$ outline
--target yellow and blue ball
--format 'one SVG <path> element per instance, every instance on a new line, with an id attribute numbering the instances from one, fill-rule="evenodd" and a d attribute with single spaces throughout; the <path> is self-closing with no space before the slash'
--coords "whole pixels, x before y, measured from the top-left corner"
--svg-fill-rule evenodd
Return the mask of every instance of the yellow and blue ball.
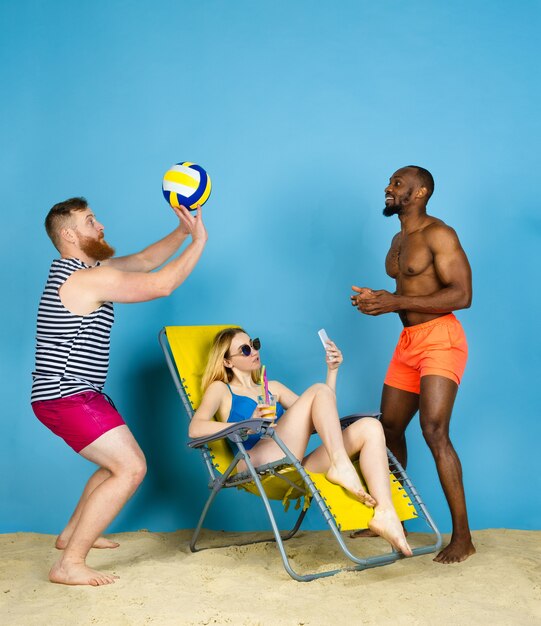
<path id="1" fill-rule="evenodd" d="M 206 171 L 201 167 L 193 163 L 187 162 L 182 162 L 174 165 L 166 172 L 163 179 L 162 188 L 163 194 L 167 202 L 173 207 L 178 208 L 182 205 L 192 210 L 196 208 L 198 204 L 203 205 L 209 198 L 211 191 L 211 180 Z"/>

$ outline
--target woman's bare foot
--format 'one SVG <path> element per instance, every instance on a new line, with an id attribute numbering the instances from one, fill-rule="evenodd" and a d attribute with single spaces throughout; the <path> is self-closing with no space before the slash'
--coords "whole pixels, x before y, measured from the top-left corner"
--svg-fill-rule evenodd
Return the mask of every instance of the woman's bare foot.
<path id="1" fill-rule="evenodd" d="M 67 563 L 60 560 L 52 567 L 49 573 L 49 580 L 55 583 L 71 585 L 84 585 L 99 586 L 114 583 L 118 577 L 110 574 L 105 574 L 87 567 L 85 563 Z"/>
<path id="2" fill-rule="evenodd" d="M 353 539 L 362 538 L 367 538 L 380 537 L 377 533 L 368 528 L 362 529 L 354 531 L 350 533 L 349 537 Z M 407 536 L 408 532 L 404 526 L 405 525 L 401 525 L 403 526 L 404 535 Z"/>
<path id="3" fill-rule="evenodd" d="M 113 549 L 119 547 L 120 544 L 104 537 L 98 537 L 94 543 L 92 547 L 99 549 Z M 67 545 L 69 540 L 60 535 L 56 540 L 55 545 L 57 549 L 61 550 L 65 549 Z"/>
<path id="4" fill-rule="evenodd" d="M 412 556 L 412 551 L 405 537 L 404 530 L 394 509 L 384 509 L 376 508 L 372 519 L 369 523 L 369 528 L 390 543 L 393 547 L 401 552 L 406 556 Z"/>
<path id="5" fill-rule="evenodd" d="M 347 461 L 340 464 L 332 464 L 329 468 L 326 474 L 326 478 L 332 483 L 340 485 L 355 497 L 359 501 L 369 507 L 375 507 L 377 503 L 375 499 L 364 490 L 358 474 L 350 460 L 348 458 Z"/>
<path id="6" fill-rule="evenodd" d="M 362 538 L 369 538 L 378 537 L 379 535 L 367 527 L 366 529 L 362 529 L 354 531 L 350 533 L 349 537 L 353 539 Z"/>

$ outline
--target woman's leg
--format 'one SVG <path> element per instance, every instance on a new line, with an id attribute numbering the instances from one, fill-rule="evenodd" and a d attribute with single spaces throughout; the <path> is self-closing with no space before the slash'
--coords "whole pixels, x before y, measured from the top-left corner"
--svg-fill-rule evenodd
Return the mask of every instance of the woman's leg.
<path id="1" fill-rule="evenodd" d="M 389 471 L 384 433 L 380 422 L 373 418 L 365 418 L 359 420 L 343 431 L 343 439 L 346 451 L 351 458 L 359 455 L 360 468 L 371 494 L 375 500 L 375 509 L 374 516 L 369 524 L 370 529 L 387 540 L 406 555 L 411 555 L 411 550 L 405 538 L 403 529 L 392 503 L 389 478 Z M 325 473 L 330 465 L 330 460 L 325 448 L 321 446 L 305 458 L 304 466 L 312 472 Z"/>
<path id="2" fill-rule="evenodd" d="M 327 385 L 319 383 L 306 390 L 286 412 L 276 425 L 276 432 L 298 460 L 304 457 L 309 438 L 314 428 L 321 437 L 328 461 L 325 473 L 329 480 L 342 486 L 360 500 L 371 506 L 375 503 L 372 497 L 364 491 L 362 484 L 346 450 L 337 412 L 335 394 Z M 283 453 L 272 440 L 263 439 L 250 450 L 250 456 L 255 465 L 271 462 L 282 457 Z"/>

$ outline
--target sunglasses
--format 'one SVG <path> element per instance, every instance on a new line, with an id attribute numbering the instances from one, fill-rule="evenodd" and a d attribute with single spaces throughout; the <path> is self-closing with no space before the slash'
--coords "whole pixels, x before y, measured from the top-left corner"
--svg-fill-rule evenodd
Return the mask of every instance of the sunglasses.
<path id="1" fill-rule="evenodd" d="M 239 353 L 230 356 L 243 356 L 247 357 L 251 356 L 253 350 L 259 351 L 261 347 L 261 342 L 259 338 L 254 338 L 256 339 L 250 340 L 250 344 L 244 344 L 239 347 Z"/>

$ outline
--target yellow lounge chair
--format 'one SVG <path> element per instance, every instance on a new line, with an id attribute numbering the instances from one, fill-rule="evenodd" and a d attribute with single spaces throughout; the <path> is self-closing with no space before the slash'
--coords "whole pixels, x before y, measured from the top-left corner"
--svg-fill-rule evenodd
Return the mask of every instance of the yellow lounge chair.
<path id="1" fill-rule="evenodd" d="M 235 423 L 215 435 L 190 440 L 188 446 L 200 450 L 210 478 L 209 487 L 211 491 L 191 540 L 190 547 L 193 552 L 197 551 L 196 544 L 208 510 L 221 489 L 234 487 L 248 491 L 261 497 L 275 537 L 261 541 L 276 541 L 286 570 L 296 581 L 308 581 L 347 570 L 361 570 L 391 563 L 404 556 L 397 551 L 361 558 L 351 553 L 340 532 L 353 529 L 367 528 L 374 511 L 353 498 L 342 488 L 327 481 L 324 475 L 307 472 L 288 449 L 271 426 L 270 420 L 252 419 Z M 167 364 L 187 414 L 191 419 L 201 400 L 201 379 L 213 339 L 221 329 L 237 325 L 215 326 L 167 326 L 160 331 L 159 338 Z M 300 574 L 293 570 L 283 542 L 296 534 L 310 505 L 316 506 L 345 556 L 353 562 L 353 566 L 313 573 Z M 434 537 L 434 543 L 413 549 L 414 556 L 433 552 L 441 547 L 441 536 L 409 478 L 394 456 L 388 450 L 391 488 L 395 508 L 402 521 L 418 517 L 424 519 Z M 284 453 L 284 459 L 255 468 L 242 443 L 249 430 L 274 439 Z M 282 501 L 287 511 L 291 500 L 296 500 L 298 509 L 302 498 L 303 505 L 295 525 L 284 535 L 280 534 L 269 499 Z M 362 417 L 379 417 L 380 413 L 351 415 L 340 420 L 343 428 Z M 237 472 L 237 464 L 244 459 L 248 469 L 241 473 Z"/>

